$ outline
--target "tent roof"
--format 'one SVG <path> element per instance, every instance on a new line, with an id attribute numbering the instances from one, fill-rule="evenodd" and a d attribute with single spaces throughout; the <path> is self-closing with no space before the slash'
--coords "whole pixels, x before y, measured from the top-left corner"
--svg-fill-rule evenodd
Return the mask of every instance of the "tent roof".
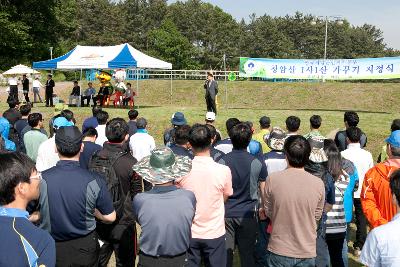
<path id="1" fill-rule="evenodd" d="M 29 67 L 25 65 L 19 64 L 4 72 L 3 75 L 10 75 L 27 74 L 38 74 L 40 73 L 36 71 Z"/>
<path id="2" fill-rule="evenodd" d="M 137 50 L 127 43 L 113 46 L 81 46 L 79 45 L 64 55 L 50 60 L 37 62 L 33 62 L 33 68 L 38 69 L 105 69 L 128 68 L 144 68 L 167 69 L 172 69 L 172 64 L 149 56 Z"/>

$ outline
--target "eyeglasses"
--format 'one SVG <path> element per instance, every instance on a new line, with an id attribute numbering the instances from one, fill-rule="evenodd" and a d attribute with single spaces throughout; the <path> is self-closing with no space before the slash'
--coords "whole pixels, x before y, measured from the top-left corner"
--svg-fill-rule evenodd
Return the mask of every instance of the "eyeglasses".
<path id="1" fill-rule="evenodd" d="M 41 181 L 43 179 L 41 173 L 39 172 L 37 172 L 37 175 L 29 177 L 31 178 L 29 179 L 33 179 Z"/>

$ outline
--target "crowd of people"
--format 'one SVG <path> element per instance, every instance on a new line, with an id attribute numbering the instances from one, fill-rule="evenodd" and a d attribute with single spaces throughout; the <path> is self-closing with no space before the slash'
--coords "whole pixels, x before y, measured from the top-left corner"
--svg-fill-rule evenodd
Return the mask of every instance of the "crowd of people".
<path id="1" fill-rule="evenodd" d="M 88 82 L 86 89 L 82 90 L 77 79 L 73 83 L 72 91 L 68 97 L 68 102 L 70 106 L 74 105 L 80 107 L 80 106 L 84 107 L 86 101 L 86 106 L 94 106 L 98 105 L 102 106 L 107 105 L 107 107 L 112 100 L 114 102 L 114 106 L 129 107 L 134 107 L 134 97 L 136 94 L 132 87 L 131 83 L 127 82 L 125 91 L 119 94 L 117 100 L 113 88 L 107 85 L 101 81 L 98 92 L 96 90 L 92 82 Z M 21 78 L 12 77 L 8 79 L 9 88 L 9 92 L 8 100 L 14 99 L 14 100 L 19 101 L 18 91 L 18 85 L 22 84 L 22 90 L 25 103 L 29 103 L 33 107 L 34 103 L 44 103 L 40 94 L 41 88 L 45 88 L 45 102 L 46 107 L 54 107 L 54 91 L 55 83 L 53 79 L 52 74 L 48 74 L 46 82 L 44 85 L 40 82 L 39 76 L 34 77 L 32 81 L 32 92 L 34 97 L 33 101 L 29 98 L 30 90 L 30 82 L 25 73 Z M 114 96 L 113 100 L 110 99 Z"/>
<path id="2" fill-rule="evenodd" d="M 9 107 L 0 118 L 0 237 L 0 266 L 107 266 L 113 253 L 116 266 L 134 266 L 138 256 L 138 266 L 211 266 L 215 267 L 240 265 L 244 267 L 279 266 L 348 266 L 349 245 L 352 241 L 353 253 L 365 266 L 400 266 L 400 224 L 400 119 L 394 120 L 376 166 L 370 152 L 366 150 L 367 136 L 358 126 L 359 118 L 355 111 L 344 112 L 344 130 L 337 133 L 334 139 L 325 138 L 320 131 L 322 119 L 318 114 L 310 117 L 309 131 L 300 132 L 301 119 L 290 115 L 286 120 L 286 129 L 272 126 L 271 119 L 266 116 L 260 117 L 258 130 L 253 122 L 230 117 L 226 122 L 226 139 L 215 126 L 216 112 L 207 112 L 203 122 L 189 124 L 183 112 L 175 112 L 171 119 L 171 126 L 163 134 L 164 146 L 157 146 L 152 133 L 148 131 L 148 121 L 133 109 L 128 111 L 127 118 L 113 118 L 99 106 L 92 107 L 92 116 L 84 120 L 82 127 L 77 127 L 73 112 L 56 104 L 54 117 L 50 119 L 47 131 L 42 114 L 33 111 L 30 104 L 20 105 L 15 98 L 8 100 Z M 350 224 L 353 220 L 357 229 L 355 239 L 350 241 Z"/>

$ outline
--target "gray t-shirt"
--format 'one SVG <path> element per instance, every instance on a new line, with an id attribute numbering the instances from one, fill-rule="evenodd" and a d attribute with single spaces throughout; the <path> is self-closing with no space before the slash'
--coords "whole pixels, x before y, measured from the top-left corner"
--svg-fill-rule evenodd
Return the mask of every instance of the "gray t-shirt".
<path id="1" fill-rule="evenodd" d="M 135 216 L 142 229 L 140 237 L 140 249 L 142 253 L 151 256 L 174 256 L 179 255 L 187 251 L 189 247 L 191 235 L 191 227 L 195 212 L 196 202 L 195 195 L 190 191 L 183 189 L 179 189 L 175 186 L 155 186 L 152 190 L 136 195 L 133 201 L 133 208 Z"/>

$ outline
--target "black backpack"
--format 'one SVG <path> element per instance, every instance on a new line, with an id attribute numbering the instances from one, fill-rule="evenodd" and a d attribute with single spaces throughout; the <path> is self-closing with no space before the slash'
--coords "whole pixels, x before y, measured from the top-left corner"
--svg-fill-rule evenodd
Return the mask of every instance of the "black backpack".
<path id="1" fill-rule="evenodd" d="M 117 221 L 121 218 L 124 212 L 124 204 L 126 197 L 122 190 L 122 186 L 114 168 L 114 164 L 116 163 L 119 158 L 127 154 L 127 152 L 122 152 L 114 154 L 110 157 L 104 157 L 99 155 L 99 150 L 92 155 L 88 167 L 89 170 L 99 174 L 106 180 L 107 187 L 109 192 L 110 192 L 113 203 L 113 205 L 117 215 Z"/>

